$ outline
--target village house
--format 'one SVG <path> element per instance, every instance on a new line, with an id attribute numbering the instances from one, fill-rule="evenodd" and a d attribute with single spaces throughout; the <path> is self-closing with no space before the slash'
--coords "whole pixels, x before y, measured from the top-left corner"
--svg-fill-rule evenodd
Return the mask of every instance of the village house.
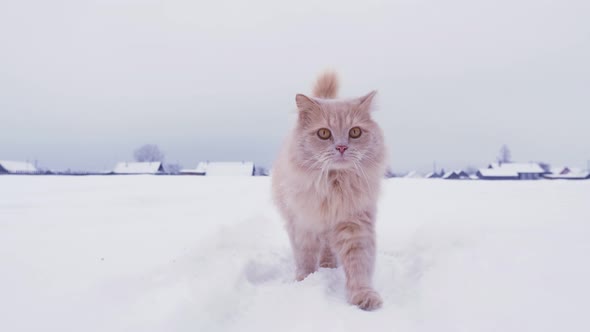
<path id="1" fill-rule="evenodd" d="M 535 180 L 540 179 L 548 172 L 541 167 L 538 163 L 492 163 L 486 168 L 479 169 L 476 174 L 479 179 L 488 180 Z"/>
<path id="2" fill-rule="evenodd" d="M 117 163 L 112 173 L 115 174 L 125 175 L 140 174 L 159 174 L 164 173 L 162 162 L 121 162 Z"/>
<path id="3" fill-rule="evenodd" d="M 406 178 L 421 179 L 425 177 L 421 175 L 421 174 L 416 171 L 411 171 L 409 172 L 402 177 L 404 178 Z"/>
<path id="4" fill-rule="evenodd" d="M 0 160 L 0 174 L 37 174 L 41 172 L 32 164 L 28 162 L 14 161 Z"/>
<path id="5" fill-rule="evenodd" d="M 562 167 L 552 167 L 549 174 L 544 174 L 545 179 L 558 179 L 575 180 L 590 179 L 590 172 L 582 170 L 578 168 Z"/>
<path id="6" fill-rule="evenodd" d="M 433 179 L 438 178 L 442 178 L 445 174 L 444 170 L 442 170 L 438 172 L 431 172 L 425 175 L 425 178 Z"/>
<path id="7" fill-rule="evenodd" d="M 203 176 L 206 174 L 206 170 L 207 162 L 199 162 L 196 168 L 194 169 L 184 169 L 180 170 L 180 174 L 183 175 L 196 175 Z"/>
<path id="8" fill-rule="evenodd" d="M 454 180 L 468 180 L 472 178 L 464 171 L 462 170 L 456 170 L 447 173 L 442 176 L 443 179 Z"/>

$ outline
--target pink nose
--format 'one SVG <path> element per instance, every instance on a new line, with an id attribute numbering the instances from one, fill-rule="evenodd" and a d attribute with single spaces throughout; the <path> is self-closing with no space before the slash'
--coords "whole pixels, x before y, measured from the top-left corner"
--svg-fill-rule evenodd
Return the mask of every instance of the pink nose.
<path id="1" fill-rule="evenodd" d="M 336 145 L 336 150 L 338 150 L 342 155 L 348 148 L 348 147 L 344 145 L 338 145 L 337 147 Z"/>

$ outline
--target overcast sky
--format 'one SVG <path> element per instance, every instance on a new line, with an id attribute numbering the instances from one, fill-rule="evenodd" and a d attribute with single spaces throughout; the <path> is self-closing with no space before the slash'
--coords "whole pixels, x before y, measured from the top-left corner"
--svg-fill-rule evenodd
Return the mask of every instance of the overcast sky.
<path id="1" fill-rule="evenodd" d="M 280 1 L 98 0 L 19 0 L 0 3 L 0 160 L 38 160 L 39 165 L 54 169 L 110 169 L 116 161 L 130 160 L 134 149 L 145 143 L 159 144 L 169 162 L 178 162 L 188 168 L 203 160 L 251 160 L 269 167 L 294 119 L 295 93 L 309 93 L 316 75 L 328 67 L 340 72 L 343 96 L 357 96 L 378 88 L 378 109 L 375 115 L 386 133 L 393 170 L 430 170 L 435 159 L 439 167 L 482 166 L 495 159 L 502 144 L 508 144 L 516 161 L 546 161 L 552 164 L 585 167 L 590 155 L 590 1 L 586 0 L 404 0 L 382 1 L 301 0 L 285 3 Z"/>

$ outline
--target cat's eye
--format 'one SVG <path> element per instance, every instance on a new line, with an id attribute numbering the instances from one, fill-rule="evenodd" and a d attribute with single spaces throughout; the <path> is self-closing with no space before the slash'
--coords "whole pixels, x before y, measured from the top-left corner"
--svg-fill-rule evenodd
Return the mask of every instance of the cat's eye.
<path id="1" fill-rule="evenodd" d="M 352 138 L 359 138 L 361 136 L 362 132 L 360 128 L 358 127 L 352 127 L 349 132 L 349 136 Z"/>
<path id="2" fill-rule="evenodd" d="M 326 140 L 330 138 L 331 137 L 331 133 L 329 129 L 324 128 L 320 128 L 317 133 L 318 137 L 324 140 Z"/>

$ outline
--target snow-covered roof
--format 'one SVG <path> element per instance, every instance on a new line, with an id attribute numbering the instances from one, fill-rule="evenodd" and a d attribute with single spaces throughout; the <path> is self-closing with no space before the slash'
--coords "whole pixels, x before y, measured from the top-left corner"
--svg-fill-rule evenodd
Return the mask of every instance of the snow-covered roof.
<path id="1" fill-rule="evenodd" d="M 423 178 L 423 176 L 419 173 L 416 171 L 411 171 L 405 175 L 404 178 Z"/>
<path id="2" fill-rule="evenodd" d="M 455 170 L 444 174 L 443 179 L 448 179 L 454 177 L 452 176 L 457 176 L 457 177 L 466 179 L 471 177 L 464 171 L 462 170 Z"/>
<path id="3" fill-rule="evenodd" d="M 513 178 L 518 178 L 518 172 L 512 169 L 506 168 L 483 168 L 478 170 L 478 173 L 482 175 L 480 176 L 487 177 L 492 177 Z"/>
<path id="4" fill-rule="evenodd" d="M 569 168 L 562 166 L 551 166 L 549 170 L 551 174 L 561 174 L 568 171 L 569 169 Z"/>
<path id="5" fill-rule="evenodd" d="M 188 174 L 201 175 L 205 175 L 206 171 L 206 167 L 207 163 L 205 162 L 199 162 L 199 163 L 195 169 L 183 169 L 179 172 L 182 174 Z"/>
<path id="6" fill-rule="evenodd" d="M 210 176 L 252 176 L 254 171 L 254 162 L 202 162 L 197 165 L 197 170 L 204 171 L 205 175 Z"/>
<path id="7" fill-rule="evenodd" d="M 585 179 L 590 177 L 590 172 L 582 170 L 583 169 L 563 167 L 559 168 L 551 168 L 552 174 L 545 174 L 544 177 L 550 179 Z"/>
<path id="8" fill-rule="evenodd" d="M 491 177 L 514 178 L 518 178 L 520 174 L 542 174 L 546 173 L 544 169 L 537 163 L 493 163 L 487 168 L 479 169 L 479 173 L 484 177 Z"/>
<path id="9" fill-rule="evenodd" d="M 493 163 L 490 165 L 492 169 L 499 169 L 503 170 L 507 172 L 517 173 L 537 173 L 539 174 L 546 173 L 544 169 L 537 163 L 503 163 L 499 164 L 497 163 Z"/>
<path id="10" fill-rule="evenodd" d="M 28 162 L 27 162 L 1 160 L 0 161 L 0 171 L 3 170 L 9 173 L 34 173 L 38 172 L 37 168 L 32 164 Z"/>
<path id="11" fill-rule="evenodd" d="M 459 175 L 453 171 L 445 173 L 442 177 L 443 179 L 447 179 L 455 175 Z"/>
<path id="12" fill-rule="evenodd" d="M 552 175 L 556 175 L 581 174 L 586 174 L 589 172 L 586 170 L 584 170 L 580 168 L 574 167 L 560 166 L 550 167 L 550 172 Z"/>
<path id="13" fill-rule="evenodd" d="M 202 174 L 206 174 L 207 170 L 207 165 L 208 167 L 209 162 L 199 162 L 196 168 L 196 172 Z"/>
<path id="14" fill-rule="evenodd" d="M 438 173 L 434 172 L 432 172 L 428 173 L 425 177 L 426 178 L 439 178 L 442 176 Z"/>
<path id="15" fill-rule="evenodd" d="M 121 162 L 117 163 L 112 173 L 119 174 L 155 174 L 159 172 L 163 171 L 162 164 L 161 162 Z"/>

